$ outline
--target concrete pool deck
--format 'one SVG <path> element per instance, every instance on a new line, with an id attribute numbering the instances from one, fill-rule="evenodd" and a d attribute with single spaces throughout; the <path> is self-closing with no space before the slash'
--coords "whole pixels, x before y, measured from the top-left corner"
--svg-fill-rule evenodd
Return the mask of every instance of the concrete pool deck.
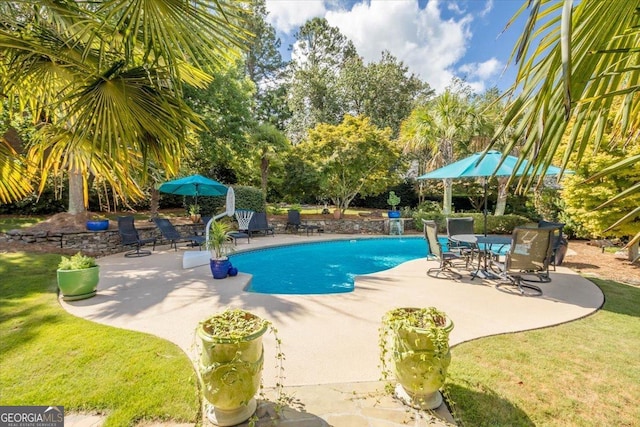
<path id="1" fill-rule="evenodd" d="M 604 296 L 597 286 L 568 269 L 561 267 L 551 274 L 552 282 L 540 284 L 544 295 L 530 298 L 497 291 L 491 282 L 473 279 L 466 273 L 460 281 L 437 279 L 426 276 L 427 266 L 436 266 L 437 262 L 418 259 L 389 270 L 357 277 L 354 292 L 329 295 L 272 295 L 248 293 L 243 291 L 251 276 L 244 274 L 222 280 L 213 280 L 208 265 L 187 269 L 182 268 L 183 247 L 176 252 L 164 245 L 145 258 L 125 258 L 120 254 L 98 259 L 101 270 L 97 297 L 85 300 L 61 303 L 69 313 L 100 323 L 153 334 L 175 343 L 195 360 L 194 332 L 199 321 L 226 308 L 243 308 L 271 321 L 277 329 L 285 357 L 285 387 L 296 392 L 298 400 L 306 395 L 305 411 L 316 416 L 315 424 L 296 423 L 295 425 L 325 425 L 322 420 L 334 426 L 379 425 L 401 425 L 408 412 L 399 404 L 391 399 L 386 403 L 395 415 L 383 416 L 384 424 L 360 418 L 385 413 L 373 398 L 369 412 L 361 408 L 377 389 L 381 391 L 379 363 L 378 330 L 383 314 L 396 307 L 433 306 L 447 313 L 456 325 L 450 336 L 451 345 L 489 335 L 534 329 L 578 319 L 596 311 L 604 303 Z M 381 237 L 377 236 L 313 235 L 300 234 L 259 237 L 238 242 L 237 250 L 255 249 L 274 245 L 346 238 Z M 271 333 L 264 337 L 265 359 L 263 378 L 265 387 L 273 387 L 276 381 L 275 340 Z M 363 399 L 353 398 L 362 391 Z"/>

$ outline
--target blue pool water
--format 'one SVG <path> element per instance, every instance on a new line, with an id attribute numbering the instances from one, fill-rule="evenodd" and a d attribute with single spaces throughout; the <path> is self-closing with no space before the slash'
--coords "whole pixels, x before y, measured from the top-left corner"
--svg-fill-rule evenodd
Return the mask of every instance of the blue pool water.
<path id="1" fill-rule="evenodd" d="M 354 288 L 354 276 L 385 270 L 410 260 L 427 256 L 427 245 L 423 237 L 402 237 L 400 238 L 378 238 L 330 241 L 283 246 L 235 254 L 230 257 L 232 264 L 242 272 L 252 274 L 253 278 L 247 290 L 251 292 L 274 294 L 319 294 L 351 292 Z"/>

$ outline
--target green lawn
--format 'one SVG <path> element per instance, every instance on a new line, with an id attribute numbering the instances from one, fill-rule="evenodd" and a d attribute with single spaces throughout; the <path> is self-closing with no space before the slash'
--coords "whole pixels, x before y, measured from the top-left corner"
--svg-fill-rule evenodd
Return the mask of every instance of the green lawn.
<path id="1" fill-rule="evenodd" d="M 601 310 L 586 318 L 554 327 L 520 333 L 484 338 L 456 346 L 452 351 L 452 360 L 447 388 L 450 399 L 455 402 L 454 414 L 467 426 L 627 426 L 638 425 L 640 416 L 640 289 L 615 282 L 593 279 L 605 294 L 606 302 Z"/>
<path id="2" fill-rule="evenodd" d="M 44 220 L 46 218 L 42 216 L 9 216 L 5 217 L 0 217 L 0 232 L 6 232 L 10 230 L 17 229 L 26 228 L 34 225 Z"/>
<path id="3" fill-rule="evenodd" d="M 59 255 L 14 253 L 0 255 L 0 405 L 64 405 L 67 411 L 101 412 L 108 415 L 107 425 L 130 425 L 149 420 L 169 420 L 192 423 L 199 423 L 199 400 L 195 373 L 187 356 L 175 345 L 149 335 L 100 325 L 72 316 L 62 309 L 56 299 L 55 269 L 59 260 Z M 454 402 L 453 412 L 460 426 L 568 426 L 637 425 L 640 415 L 637 399 L 640 394 L 640 289 L 609 281 L 595 280 L 606 295 L 605 307 L 593 315 L 571 323 L 539 330 L 480 339 L 457 346 L 452 350 L 452 362 L 446 387 L 448 399 Z"/>
<path id="4" fill-rule="evenodd" d="M 171 420 L 194 423 L 199 419 L 199 402 L 196 375 L 188 358 L 176 345 L 149 335 L 101 325 L 69 315 L 57 302 L 55 271 L 61 256 L 48 254 L 0 253 L 0 358 L 2 366 L 0 370 L 0 405 L 63 405 L 66 412 L 84 411 L 107 414 L 106 426 L 127 426 L 145 420 Z"/>

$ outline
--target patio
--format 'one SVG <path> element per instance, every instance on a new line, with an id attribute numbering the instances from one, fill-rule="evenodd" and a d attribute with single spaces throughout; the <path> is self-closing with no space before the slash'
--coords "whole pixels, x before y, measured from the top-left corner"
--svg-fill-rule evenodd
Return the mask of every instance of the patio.
<path id="1" fill-rule="evenodd" d="M 489 283 L 465 275 L 461 281 L 442 280 L 426 277 L 427 262 L 423 259 L 414 260 L 390 270 L 359 277 L 353 293 L 330 295 L 268 295 L 247 293 L 243 291 L 250 278 L 246 273 L 222 280 L 213 280 L 208 266 L 182 270 L 182 252 L 162 247 L 151 256 L 127 260 L 120 254 L 99 259 L 101 278 L 97 296 L 91 299 L 61 304 L 72 314 L 100 323 L 154 334 L 173 342 L 195 359 L 194 332 L 199 320 L 228 307 L 241 307 L 272 321 L 278 332 L 285 357 L 285 391 L 294 392 L 312 418 L 306 425 L 324 425 L 322 419 L 335 426 L 358 425 L 352 419 L 375 416 L 400 425 L 408 414 L 401 405 L 390 399 L 377 400 L 370 397 L 375 389 L 381 391 L 379 367 L 378 330 L 383 314 L 392 308 L 406 306 L 434 306 L 446 312 L 456 324 L 450 338 L 452 345 L 483 336 L 538 328 L 570 321 L 587 315 L 598 309 L 604 301 L 603 293 L 592 283 L 566 268 L 559 267 L 551 276 L 553 282 L 541 284 L 544 295 L 533 299 L 499 292 Z M 238 251 L 279 244 L 364 236 L 277 235 L 273 237 L 252 239 L 250 244 L 239 240 Z M 265 340 L 264 385 L 268 388 L 274 386 L 276 373 L 274 358 L 274 336 L 267 334 Z M 441 416 L 448 416 L 443 404 Z M 376 410 L 367 412 L 362 405 Z"/>

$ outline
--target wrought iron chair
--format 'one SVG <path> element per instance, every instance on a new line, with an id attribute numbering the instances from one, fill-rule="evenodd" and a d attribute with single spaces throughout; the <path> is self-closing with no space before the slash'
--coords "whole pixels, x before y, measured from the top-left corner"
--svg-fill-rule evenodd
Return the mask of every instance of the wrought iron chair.
<path id="1" fill-rule="evenodd" d="M 168 219 L 155 217 L 153 221 L 160 231 L 164 239 L 169 240 L 170 242 L 170 248 L 173 247 L 177 252 L 177 243 L 181 241 L 191 242 L 191 246 L 198 246 L 200 250 L 202 244 L 205 242 L 205 237 L 196 235 L 182 236 L 180 233 Z"/>
<path id="2" fill-rule="evenodd" d="M 543 293 L 540 287 L 532 283 L 528 278 L 532 275 L 548 276 L 548 267 L 552 250 L 553 228 L 536 228 L 516 227 L 513 232 L 512 244 L 500 272 L 501 280 L 495 287 L 501 290 L 505 287 L 510 287 L 512 292 L 514 289 L 524 296 L 539 296 Z M 538 280 L 540 281 L 551 281 L 550 280 Z"/>
<path id="3" fill-rule="evenodd" d="M 427 274 L 428 276 L 438 278 L 441 273 L 448 279 L 461 279 L 462 275 L 452 269 L 454 268 L 453 262 L 459 260 L 464 261 L 464 258 L 460 255 L 454 252 L 448 251 L 443 251 L 440 243 L 438 239 L 437 225 L 435 221 L 425 220 L 423 219 L 424 234 L 428 245 L 430 255 L 438 259 L 440 263 L 439 267 L 435 267 L 428 269 Z"/>
<path id="4" fill-rule="evenodd" d="M 131 246 L 135 245 L 135 249 L 127 252 L 123 255 L 126 257 L 139 257 L 151 255 L 151 251 L 147 250 L 141 250 L 141 247 L 149 244 L 153 244 L 153 250 L 155 250 L 156 239 L 155 237 L 143 239 L 140 238 L 137 229 L 135 228 L 133 216 L 126 216 L 124 217 L 118 217 L 118 231 L 121 238 L 121 244 L 124 246 Z"/>

